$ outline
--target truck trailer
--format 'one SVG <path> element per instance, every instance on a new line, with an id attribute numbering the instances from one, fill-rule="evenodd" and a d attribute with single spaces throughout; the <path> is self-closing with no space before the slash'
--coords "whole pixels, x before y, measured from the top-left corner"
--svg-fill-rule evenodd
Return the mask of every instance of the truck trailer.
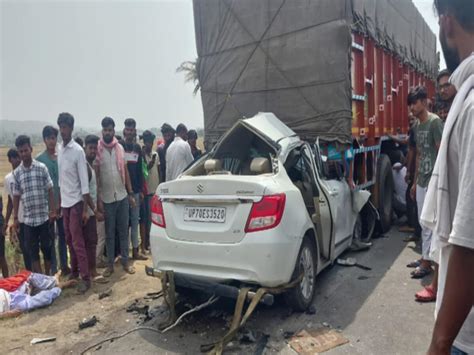
<path id="1" fill-rule="evenodd" d="M 379 213 L 380 228 L 385 233 L 391 226 L 393 185 L 391 156 L 399 148 L 389 140 L 388 134 L 406 135 L 408 131 L 408 108 L 406 101 L 409 88 L 419 85 L 426 86 L 430 98 L 436 93 L 434 81 L 438 70 L 438 55 L 436 51 L 436 38 L 411 0 L 193 0 L 195 32 L 198 57 L 196 64 L 204 113 L 205 143 L 209 148 L 240 119 L 253 116 L 259 112 L 272 112 L 303 139 L 317 144 L 322 151 L 328 151 L 330 146 L 343 154 L 349 149 L 353 155 L 348 168 L 357 190 L 364 189 L 371 191 L 371 199 Z"/>

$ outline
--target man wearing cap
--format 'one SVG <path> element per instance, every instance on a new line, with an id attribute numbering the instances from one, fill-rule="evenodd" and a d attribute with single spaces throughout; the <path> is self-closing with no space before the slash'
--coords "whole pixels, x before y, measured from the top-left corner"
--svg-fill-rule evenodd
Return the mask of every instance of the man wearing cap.
<path id="1" fill-rule="evenodd" d="M 124 140 L 120 142 L 124 149 L 124 158 L 127 164 L 132 189 L 136 205 L 130 205 L 129 217 L 130 223 L 130 233 L 133 250 L 132 257 L 135 260 L 145 260 L 148 258 L 139 252 L 139 245 L 138 234 L 140 211 L 140 205 L 144 198 L 144 179 L 142 167 L 142 162 L 143 160 L 141 147 L 136 142 L 136 121 L 132 118 L 127 118 L 124 122 L 124 128 L 123 132 L 124 136 Z"/>
<path id="2" fill-rule="evenodd" d="M 151 214 L 151 200 L 160 182 L 159 176 L 160 160 L 157 152 L 152 152 L 154 141 L 156 137 L 151 131 L 146 130 L 141 137 L 144 143 L 143 150 L 143 155 L 145 166 L 144 170 L 145 182 L 147 193 L 145 194 L 144 201 L 141 205 L 140 216 L 140 226 L 142 238 L 141 248 L 143 252 L 149 248 L 150 242 Z"/>

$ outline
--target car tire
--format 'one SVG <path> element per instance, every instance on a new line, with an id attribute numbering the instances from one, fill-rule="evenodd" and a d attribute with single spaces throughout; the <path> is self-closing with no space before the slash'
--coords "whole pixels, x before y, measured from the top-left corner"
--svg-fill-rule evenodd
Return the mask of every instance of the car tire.
<path id="1" fill-rule="evenodd" d="M 378 223 L 379 229 L 383 234 L 390 230 L 392 219 L 392 199 L 394 187 L 392 168 L 389 157 L 385 154 L 381 154 L 377 163 L 377 181 L 375 187 L 375 201 L 380 218 Z"/>
<path id="2" fill-rule="evenodd" d="M 284 294 L 286 303 L 294 310 L 302 312 L 308 309 L 311 305 L 313 301 L 315 293 L 315 282 L 317 271 L 317 264 L 316 249 L 314 243 L 306 236 L 299 251 L 292 279 L 293 280 L 299 276 L 304 269 L 305 272 L 302 281 L 296 286 Z"/>

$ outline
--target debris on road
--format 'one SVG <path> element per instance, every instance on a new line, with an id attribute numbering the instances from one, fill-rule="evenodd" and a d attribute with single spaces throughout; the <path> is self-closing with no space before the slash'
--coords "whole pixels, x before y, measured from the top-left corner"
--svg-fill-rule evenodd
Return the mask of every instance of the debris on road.
<path id="1" fill-rule="evenodd" d="M 136 312 L 139 314 L 147 314 L 147 313 L 149 309 L 149 305 L 145 305 L 141 303 L 137 300 L 134 301 L 134 302 L 127 307 L 126 312 L 130 313 L 132 312 Z"/>
<path id="2" fill-rule="evenodd" d="M 345 266 L 355 266 L 364 270 L 368 270 L 368 271 L 372 270 L 372 268 L 361 264 L 357 263 L 357 259 L 353 258 L 350 257 L 345 259 L 339 258 L 336 261 L 338 265 Z"/>
<path id="3" fill-rule="evenodd" d="M 40 343 L 51 342 L 56 341 L 56 337 L 47 337 L 45 338 L 33 338 L 30 343 L 32 345 L 38 344 Z"/>
<path id="4" fill-rule="evenodd" d="M 113 289 L 109 289 L 103 292 L 99 293 L 98 298 L 100 300 L 107 297 L 111 296 L 112 290 Z"/>
<path id="5" fill-rule="evenodd" d="M 84 318 L 79 324 L 79 328 L 80 330 L 91 327 L 95 326 L 98 320 L 95 315 L 93 316 L 88 318 Z"/>
<path id="6" fill-rule="evenodd" d="M 302 330 L 290 340 L 289 344 L 293 350 L 300 354 L 312 354 L 324 352 L 349 342 L 349 340 L 336 330 L 323 328 L 312 330 Z"/>

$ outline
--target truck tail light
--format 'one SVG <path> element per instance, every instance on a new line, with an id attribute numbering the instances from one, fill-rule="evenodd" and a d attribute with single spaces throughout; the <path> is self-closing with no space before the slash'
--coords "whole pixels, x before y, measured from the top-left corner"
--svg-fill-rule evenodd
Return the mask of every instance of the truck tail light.
<path id="1" fill-rule="evenodd" d="M 286 194 L 279 194 L 275 195 L 265 196 L 258 202 L 253 203 L 246 226 L 245 231 L 246 233 L 260 231 L 270 229 L 278 226 L 282 218 L 285 206 L 286 198 Z"/>
<path id="2" fill-rule="evenodd" d="M 153 223 L 158 226 L 164 228 L 166 228 L 166 224 L 165 220 L 163 207 L 162 202 L 158 195 L 154 195 L 152 199 L 151 210 L 151 218 Z"/>

